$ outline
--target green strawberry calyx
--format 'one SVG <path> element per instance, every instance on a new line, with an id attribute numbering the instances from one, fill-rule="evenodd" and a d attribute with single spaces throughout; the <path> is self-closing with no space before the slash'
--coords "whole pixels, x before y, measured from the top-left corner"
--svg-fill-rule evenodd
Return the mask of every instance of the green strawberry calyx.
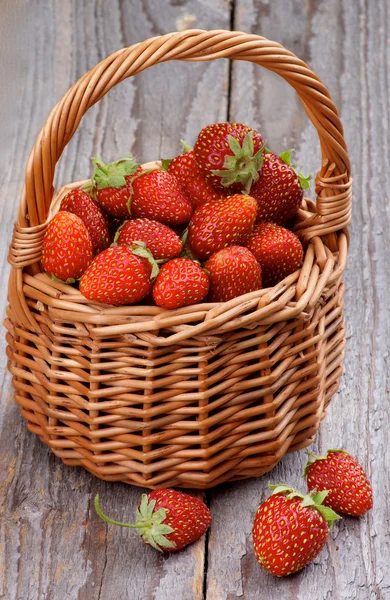
<path id="1" fill-rule="evenodd" d="M 257 181 L 263 164 L 265 147 L 264 145 L 254 154 L 253 132 L 249 132 L 245 137 L 241 145 L 239 141 L 234 137 L 230 135 L 227 136 L 230 149 L 234 154 L 225 156 L 223 170 L 211 170 L 213 174 L 221 178 L 221 183 L 224 187 L 228 187 L 234 183 L 238 182 L 242 184 L 246 191 L 249 192 L 253 182 Z"/>
<path id="2" fill-rule="evenodd" d="M 133 529 L 137 529 L 144 542 L 150 545 L 157 550 L 161 552 L 165 549 L 176 547 L 174 543 L 167 538 L 166 535 L 174 532 L 174 529 L 164 523 L 168 513 L 167 509 L 161 508 L 155 511 L 156 500 L 150 500 L 146 494 L 142 494 L 141 502 L 136 514 L 136 523 L 132 524 L 117 521 L 110 518 L 103 513 L 99 504 L 99 495 L 97 494 L 94 501 L 95 509 L 97 513 L 105 522 L 116 525 Z"/>
<path id="3" fill-rule="evenodd" d="M 186 153 L 192 151 L 193 149 L 185 140 L 181 139 L 180 140 L 180 141 L 182 145 L 183 153 Z"/>
<path id="4" fill-rule="evenodd" d="M 291 167 L 297 176 L 299 180 L 301 186 L 303 190 L 310 189 L 310 180 L 312 179 L 312 175 L 310 174 L 306 176 L 299 172 L 296 165 L 292 163 L 291 158 L 292 148 L 280 154 L 279 157 L 287 166 Z"/>
<path id="5" fill-rule="evenodd" d="M 303 507 L 309 507 L 318 511 L 324 518 L 327 522 L 330 528 L 334 521 L 341 518 L 337 513 L 330 508 L 323 505 L 323 502 L 330 490 L 325 490 L 318 492 L 314 490 L 305 495 L 301 492 L 287 485 L 282 484 L 270 485 L 269 483 L 269 488 L 272 492 L 272 494 L 277 494 L 281 493 L 285 495 L 287 499 L 299 498 L 302 500 L 301 505 Z"/>
<path id="6" fill-rule="evenodd" d="M 154 258 L 150 250 L 147 248 L 145 243 L 141 241 L 134 241 L 129 248 L 134 255 L 144 258 L 148 260 L 152 267 L 152 270 L 150 278 L 155 279 L 159 272 L 159 267 L 157 262 Z"/>
<path id="7" fill-rule="evenodd" d="M 135 162 L 133 157 L 129 155 L 129 157 L 106 164 L 100 159 L 95 157 L 91 159 L 95 168 L 92 175 L 93 186 L 100 190 L 110 187 L 116 188 L 120 188 L 126 185 L 126 181 L 125 177 L 134 174 L 139 166 L 139 164 Z"/>
<path id="8" fill-rule="evenodd" d="M 118 245 L 118 239 L 120 235 L 120 233 L 122 229 L 128 222 L 128 220 L 124 220 L 126 221 L 123 221 L 116 231 L 111 246 L 115 246 Z"/>
<path id="9" fill-rule="evenodd" d="M 308 473 L 310 466 L 319 460 L 326 460 L 329 454 L 329 453 L 340 452 L 347 454 L 349 454 L 342 449 L 328 449 L 325 455 L 317 455 L 311 452 L 306 452 L 306 453 L 309 457 L 309 458 L 305 466 L 303 474 L 303 477 L 306 477 Z"/>
<path id="10" fill-rule="evenodd" d="M 182 154 L 192 151 L 193 148 L 183 140 L 181 138 L 180 141 L 182 145 L 183 150 Z M 161 159 L 161 161 L 162 169 L 166 171 L 168 170 L 169 166 L 173 159 Z"/>

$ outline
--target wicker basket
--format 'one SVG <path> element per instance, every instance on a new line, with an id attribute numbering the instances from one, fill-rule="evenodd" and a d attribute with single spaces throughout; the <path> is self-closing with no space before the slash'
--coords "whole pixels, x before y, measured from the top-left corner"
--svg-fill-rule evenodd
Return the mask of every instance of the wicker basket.
<path id="1" fill-rule="evenodd" d="M 330 400 L 338 386 L 345 342 L 342 274 L 346 263 L 351 205 L 350 166 L 338 113 L 325 87 L 307 65 L 282 46 L 261 37 L 240 32 L 191 30 L 153 38 L 116 52 L 85 74 L 66 94 L 49 115 L 31 154 L 9 256 L 12 267 L 6 320 L 9 364 L 17 401 L 30 431 L 36 433 L 67 465 L 79 465 L 105 481 L 120 481 L 150 488 L 162 486 L 209 488 L 222 482 L 262 475 L 273 467 L 286 452 L 310 445 Z M 48 219 L 69 187 L 62 188 L 53 198 L 53 178 L 57 160 L 75 132 L 84 113 L 116 84 L 154 64 L 174 59 L 191 61 L 210 60 L 223 57 L 254 62 L 279 74 L 294 87 L 319 136 L 323 160 L 316 181 L 317 203 L 305 199 L 299 212 L 296 230 L 307 247 L 303 267 L 272 288 L 257 291 L 222 304 L 201 304 L 169 312 L 149 305 L 113 307 L 88 302 L 75 288 L 53 281 L 40 271 L 42 241 Z"/>

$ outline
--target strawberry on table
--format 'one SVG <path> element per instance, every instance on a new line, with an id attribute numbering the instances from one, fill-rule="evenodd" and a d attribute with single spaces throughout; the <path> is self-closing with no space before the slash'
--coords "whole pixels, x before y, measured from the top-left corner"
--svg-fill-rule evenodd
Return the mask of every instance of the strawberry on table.
<path id="1" fill-rule="evenodd" d="M 259 178 L 252 185 L 250 189 L 250 193 L 256 200 L 258 204 L 257 222 L 272 222 L 283 225 L 295 216 L 301 204 L 303 198 L 304 190 L 310 187 L 309 183 L 310 177 L 305 177 L 301 174 L 296 172 L 291 162 L 291 150 L 283 153 L 279 156 L 269 152 L 265 153 L 262 167 Z"/>
<path id="2" fill-rule="evenodd" d="M 327 450 L 326 456 L 318 456 L 308 453 L 310 457 L 305 468 L 304 474 L 307 478 L 307 483 L 309 490 L 315 489 L 319 491 L 325 489 L 330 490 L 325 499 L 324 504 L 341 513 L 353 516 L 359 516 L 364 514 L 373 507 L 373 498 L 371 485 L 362 467 L 357 460 L 344 450 Z"/>
<path id="3" fill-rule="evenodd" d="M 184 257 L 182 258 L 176 258 L 165 263 L 161 268 L 153 287 L 153 297 L 156 304 L 161 307 L 167 309 L 175 309 L 201 302 L 207 296 L 209 289 L 209 279 L 206 273 L 197 262 Z"/>
<path id="4" fill-rule="evenodd" d="M 115 305 L 134 304 L 143 299 L 150 292 L 152 285 L 152 279 L 157 275 L 158 269 L 150 252 L 140 244 L 133 247 L 123 246 L 113 246 L 98 254 L 80 279 L 80 290 L 83 295 L 90 300 Z"/>
<path id="5" fill-rule="evenodd" d="M 295 234 L 279 225 L 272 223 L 258 223 L 247 240 L 246 245 L 259 262 L 262 270 L 263 283 L 265 287 L 273 286 L 296 270 L 302 265 L 303 255 L 303 248 L 301 242 Z"/>
<path id="6" fill-rule="evenodd" d="M 73 213 L 66 211 L 59 211 L 49 223 L 43 240 L 42 257 L 42 265 L 46 273 L 63 281 L 70 283 L 80 278 L 92 261 L 93 257 L 91 237 L 82 219 Z"/>
<path id="7" fill-rule="evenodd" d="M 201 130 L 194 146 L 194 155 L 197 165 L 204 174 L 208 182 L 215 187 L 228 187 L 232 190 L 237 191 L 244 189 L 249 192 L 252 182 L 257 180 L 262 166 L 264 147 L 261 135 L 255 130 L 241 123 L 225 122 L 208 125 Z"/>
<path id="8" fill-rule="evenodd" d="M 260 289 L 262 285 L 260 265 L 252 253 L 246 248 L 238 246 L 231 246 L 218 251 L 212 255 L 205 264 L 204 267 L 210 278 L 210 287 L 209 300 L 212 302 L 220 302 L 227 301 L 243 294 Z"/>
<path id="9" fill-rule="evenodd" d="M 258 507 L 255 517 L 252 532 L 253 545 L 258 562 L 267 570 L 278 577 L 289 575 L 300 570 L 313 560 L 325 546 L 332 522 L 340 518 L 331 508 L 323 506 L 323 501 L 326 496 L 326 491 L 305 495 L 285 485 L 269 486 L 274 493 Z"/>
<path id="10" fill-rule="evenodd" d="M 94 255 L 108 247 L 111 242 L 111 238 L 109 230 L 109 223 L 106 215 L 101 210 L 97 204 L 86 191 L 79 189 L 73 189 L 61 200 L 60 211 L 68 211 L 80 217 L 84 223 L 90 235 L 92 243 Z"/>
<path id="11" fill-rule="evenodd" d="M 188 241 L 190 249 L 194 257 L 203 261 L 219 250 L 230 245 L 236 245 L 243 235 L 251 231 L 255 222 L 257 210 L 257 202 L 248 195 L 236 194 L 229 197 L 207 203 L 196 209 L 190 222 L 188 232 Z"/>
<path id="12" fill-rule="evenodd" d="M 182 247 L 182 243 L 178 235 L 171 229 L 167 226 L 159 222 L 144 218 L 140 218 L 127 221 L 119 228 L 115 240 L 118 245 L 131 245 L 135 242 L 143 242 L 150 251 L 156 260 L 173 258 L 181 253 Z"/>
<path id="13" fill-rule="evenodd" d="M 98 494 L 95 498 L 95 509 L 97 513 L 104 521 L 119 526 L 137 529 L 144 542 L 159 551 L 175 552 L 196 541 L 206 532 L 211 523 L 211 513 L 203 501 L 190 495 L 171 489 L 161 488 L 142 495 L 141 502 L 136 514 L 136 524 L 131 524 L 115 521 L 106 516 L 100 509 Z"/>
<path id="14" fill-rule="evenodd" d="M 182 154 L 177 156 L 170 161 L 166 171 L 175 176 L 179 182 L 195 208 L 213 200 L 217 200 L 223 197 L 226 197 L 229 192 L 227 189 L 216 189 L 208 182 L 196 163 L 193 150 L 190 149 Z"/>
<path id="15" fill-rule="evenodd" d="M 156 170 L 147 171 L 135 178 L 133 182 L 133 193 L 131 199 L 131 214 L 135 217 L 144 217 L 161 222 L 168 225 L 178 225 L 189 221 L 193 212 L 193 207 L 191 202 L 184 192 L 179 182 L 173 175 L 162 170 L 154 169 Z"/>
<path id="16" fill-rule="evenodd" d="M 107 213 L 113 217 L 123 220 L 130 218 L 129 203 L 132 193 L 132 180 L 142 172 L 142 167 L 135 162 L 132 157 L 123 159 L 106 164 L 100 158 L 92 158 L 92 161 L 95 166 L 92 176 L 92 180 L 93 192 L 100 207 Z"/>

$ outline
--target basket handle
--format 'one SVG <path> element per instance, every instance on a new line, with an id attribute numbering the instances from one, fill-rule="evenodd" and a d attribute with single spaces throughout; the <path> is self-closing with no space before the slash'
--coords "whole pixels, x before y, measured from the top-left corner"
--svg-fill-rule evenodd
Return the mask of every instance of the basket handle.
<path id="1" fill-rule="evenodd" d="M 308 239 L 316 235 L 324 235 L 343 229 L 350 221 L 352 195 L 349 160 L 338 113 L 327 89 L 305 63 L 281 45 L 260 36 L 234 31 L 216 30 L 212 31 L 188 30 L 152 38 L 115 52 L 97 65 L 78 80 L 52 110 L 36 141 L 27 164 L 25 186 L 22 193 L 18 216 L 18 227 L 23 229 L 39 226 L 45 222 L 54 192 L 53 183 L 56 164 L 66 145 L 74 134 L 83 116 L 91 106 L 100 100 L 111 88 L 125 79 L 161 62 L 172 60 L 201 61 L 222 58 L 251 61 L 279 74 L 296 90 L 306 112 L 318 132 L 322 154 L 322 166 L 316 178 L 317 206 L 317 216 L 310 215 L 300 224 L 301 234 Z"/>

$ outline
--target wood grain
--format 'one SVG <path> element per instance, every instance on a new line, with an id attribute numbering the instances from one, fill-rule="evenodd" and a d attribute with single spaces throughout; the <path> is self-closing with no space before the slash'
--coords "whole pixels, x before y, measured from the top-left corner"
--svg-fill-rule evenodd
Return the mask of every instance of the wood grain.
<path id="1" fill-rule="evenodd" d="M 386 599 L 390 597 L 389 548 L 389 403 L 390 271 L 388 267 L 390 222 L 389 205 L 389 81 L 388 77 L 390 14 L 388 0 L 377 0 L 375 7 L 367 0 L 312 0 L 300 1 L 266 0 L 148 0 L 138 1 L 4 0 L 0 25 L 0 108 L 0 149 L 1 286 L 5 289 L 8 277 L 6 257 L 29 151 L 50 109 L 77 78 L 114 50 L 157 34 L 175 30 L 187 21 L 200 28 L 230 28 L 234 16 L 234 28 L 261 34 L 280 42 L 306 60 L 327 85 L 340 109 L 353 166 L 355 201 L 348 269 L 345 278 L 347 287 L 346 310 L 348 338 L 344 376 L 313 449 L 342 446 L 360 458 L 372 481 L 375 495 L 374 511 L 360 520 L 347 518 L 335 526 L 325 550 L 306 570 L 285 580 L 273 579 L 256 564 L 251 545 L 251 525 L 258 503 L 267 496 L 267 481 L 284 481 L 299 487 L 305 459 L 304 451 L 286 456 L 268 477 L 222 486 L 208 494 L 214 521 L 209 536 L 174 556 L 161 556 L 144 546 L 134 533 L 102 523 L 93 512 L 93 496 L 99 492 L 103 509 L 114 518 L 131 521 L 141 491 L 121 484 L 105 484 L 82 470 L 66 467 L 26 429 L 13 398 L 6 366 L 4 336 L 0 341 L 1 398 L 0 407 L 0 597 L 9 600 L 122 600 L 232 600 L 239 599 L 344 600 Z M 198 131 L 207 123 L 231 118 L 259 127 L 275 151 L 295 146 L 297 162 L 314 173 L 320 161 L 317 135 L 286 82 L 250 64 L 218 61 L 201 64 L 167 63 L 123 83 L 89 111 L 57 167 L 57 185 L 88 176 L 90 156 L 99 155 L 107 161 L 132 152 L 143 162 L 179 151 L 180 136 L 192 144 Z"/>

